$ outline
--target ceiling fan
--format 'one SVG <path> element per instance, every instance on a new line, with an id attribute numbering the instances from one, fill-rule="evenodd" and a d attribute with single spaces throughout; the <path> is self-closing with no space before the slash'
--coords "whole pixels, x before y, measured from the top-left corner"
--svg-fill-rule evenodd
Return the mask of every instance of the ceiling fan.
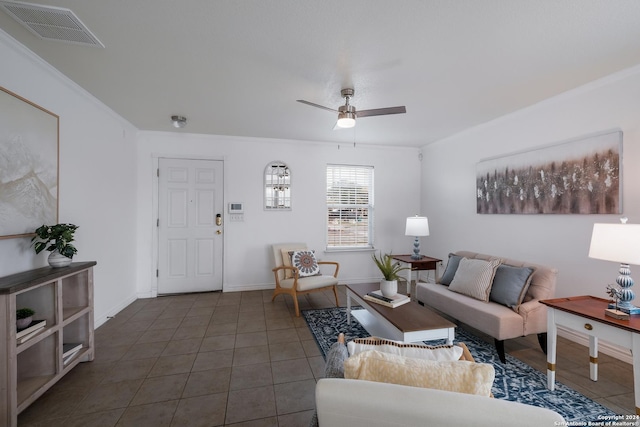
<path id="1" fill-rule="evenodd" d="M 298 102 L 319 108 L 338 113 L 338 118 L 335 129 L 344 128 L 350 128 L 355 127 L 356 117 L 364 117 L 406 113 L 406 107 L 402 106 L 382 108 L 356 111 L 356 108 L 349 103 L 354 94 L 354 89 L 350 88 L 341 89 L 341 95 L 345 100 L 345 105 L 340 106 L 337 110 L 317 104 L 304 100 L 296 100 Z"/>

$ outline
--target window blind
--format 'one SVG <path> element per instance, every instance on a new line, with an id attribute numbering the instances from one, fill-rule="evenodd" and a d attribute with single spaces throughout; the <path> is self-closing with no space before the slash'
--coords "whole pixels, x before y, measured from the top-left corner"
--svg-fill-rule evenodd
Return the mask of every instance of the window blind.
<path id="1" fill-rule="evenodd" d="M 368 248 L 373 246 L 372 238 L 373 234 L 373 210 L 374 206 L 373 199 L 373 167 L 369 166 L 337 165 L 327 165 L 327 248 Z"/>

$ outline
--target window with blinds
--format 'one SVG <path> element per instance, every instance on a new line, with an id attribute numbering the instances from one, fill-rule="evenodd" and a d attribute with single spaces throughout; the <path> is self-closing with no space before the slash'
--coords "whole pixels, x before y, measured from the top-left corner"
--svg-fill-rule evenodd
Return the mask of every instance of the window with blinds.
<path id="1" fill-rule="evenodd" d="M 369 166 L 337 165 L 327 165 L 327 249 L 373 248 L 373 214 L 374 210 L 373 191 L 373 167 Z"/>

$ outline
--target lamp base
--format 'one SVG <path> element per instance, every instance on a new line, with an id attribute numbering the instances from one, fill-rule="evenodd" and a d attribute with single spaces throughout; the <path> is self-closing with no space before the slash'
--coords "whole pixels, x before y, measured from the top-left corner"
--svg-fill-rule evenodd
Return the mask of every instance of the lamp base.
<path id="1" fill-rule="evenodd" d="M 640 314 L 640 307 L 636 307 L 632 305 L 629 305 L 629 307 L 625 307 L 618 305 L 617 310 L 617 311 L 632 315 Z M 615 304 L 609 304 L 608 307 L 611 311 L 615 311 Z M 605 312 L 607 311 L 606 309 Z"/>
<path id="2" fill-rule="evenodd" d="M 419 240 L 420 239 L 416 236 L 414 241 L 414 245 L 413 254 L 411 255 L 411 259 L 418 260 L 422 258 L 422 255 L 420 255 Z"/>
<path id="3" fill-rule="evenodd" d="M 605 314 L 606 316 L 621 320 L 627 320 L 631 317 L 630 316 L 629 314 L 622 311 L 609 308 L 605 310 Z"/>

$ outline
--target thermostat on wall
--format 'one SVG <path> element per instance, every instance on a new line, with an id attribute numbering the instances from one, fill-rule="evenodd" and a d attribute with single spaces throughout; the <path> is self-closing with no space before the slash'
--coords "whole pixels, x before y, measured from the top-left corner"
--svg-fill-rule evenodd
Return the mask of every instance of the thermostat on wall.
<path id="1" fill-rule="evenodd" d="M 228 212 L 231 214 L 236 214 L 243 213 L 243 203 L 229 203 L 228 206 Z"/>

